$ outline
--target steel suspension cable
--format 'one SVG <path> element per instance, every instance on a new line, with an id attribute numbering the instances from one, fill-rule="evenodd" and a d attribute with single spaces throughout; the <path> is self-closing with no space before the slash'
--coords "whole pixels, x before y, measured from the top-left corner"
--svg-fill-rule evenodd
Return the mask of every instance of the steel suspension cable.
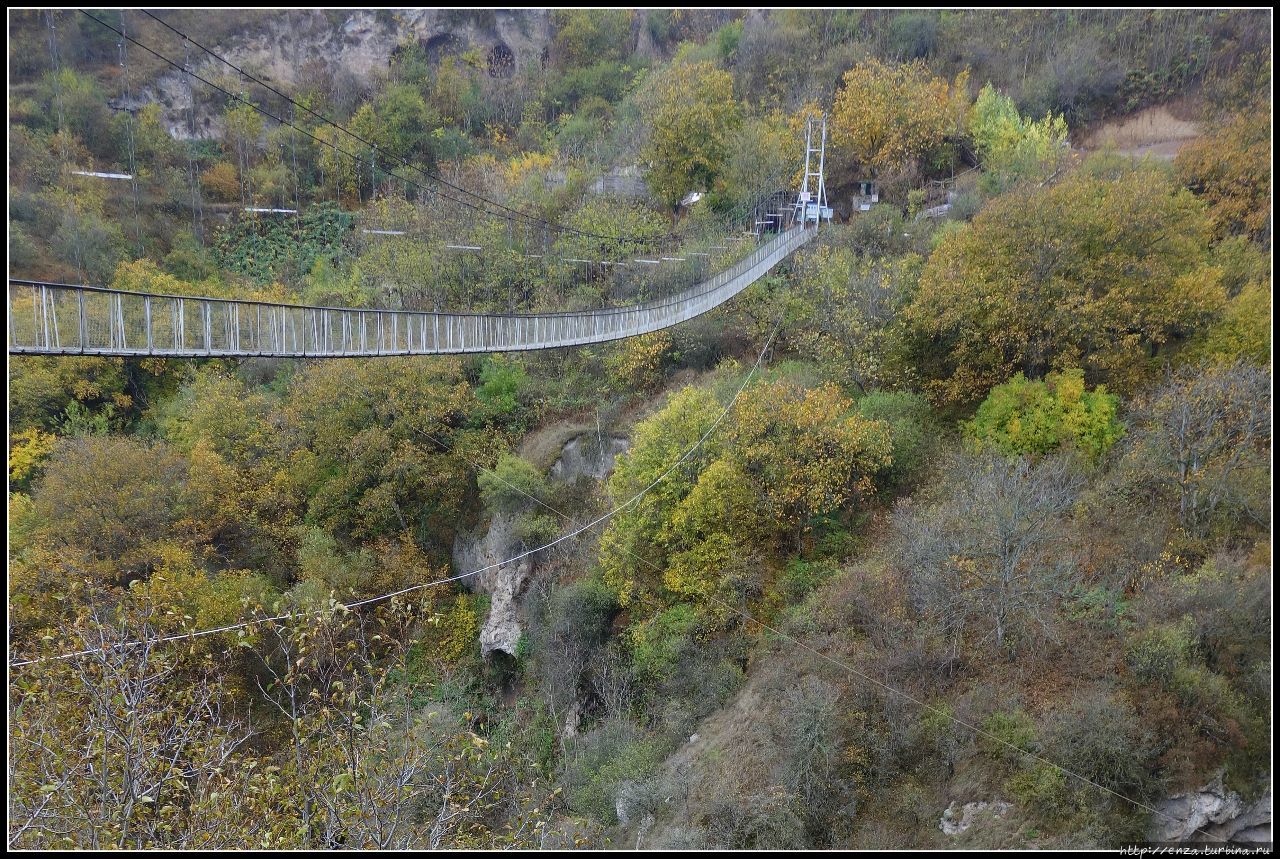
<path id="1" fill-rule="evenodd" d="M 400 158 L 380 148 L 376 144 L 325 115 L 305 105 L 299 103 L 285 93 L 247 72 L 224 57 L 190 37 L 161 18 L 144 9 L 143 13 L 182 38 L 186 39 L 215 59 L 278 96 L 296 108 L 300 108 L 320 121 L 342 132 L 390 160 L 395 161 L 432 181 L 437 182 L 506 212 L 512 216 L 546 224 L 555 229 L 587 237 L 614 240 L 628 240 L 636 237 L 622 235 L 611 236 L 592 233 L 553 223 L 518 209 L 513 208 L 455 184 L 441 176 L 419 167 L 406 158 Z"/>
<path id="2" fill-rule="evenodd" d="M 639 501 L 697 452 L 731 412 L 747 386 L 758 371 L 782 324 L 781 316 L 766 341 L 752 367 L 730 401 L 696 442 L 648 484 L 625 501 L 587 523 L 542 545 L 467 572 L 342 604 L 346 611 L 428 588 L 460 581 L 516 562 L 575 538 L 594 527 L 610 520 Z M 272 622 L 324 615 L 327 610 L 289 612 L 212 628 L 111 644 L 102 648 L 96 648 L 9 662 L 10 669 L 36 664 L 74 659 L 108 650 L 115 651 L 126 650 L 141 646 L 180 641 L 238 630 Z"/>

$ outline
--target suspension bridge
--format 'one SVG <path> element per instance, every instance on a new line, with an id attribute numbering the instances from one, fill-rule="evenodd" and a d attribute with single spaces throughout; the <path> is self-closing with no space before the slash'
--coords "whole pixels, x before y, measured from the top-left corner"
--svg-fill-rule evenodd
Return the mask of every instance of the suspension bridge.
<path id="1" fill-rule="evenodd" d="M 480 314 L 323 307 L 133 292 L 87 286 L 9 279 L 9 353 L 18 354 L 176 357 L 181 358 L 266 356 L 312 358 L 366 357 L 531 350 L 582 345 L 632 337 L 672 326 L 713 309 L 741 292 L 809 241 L 817 230 L 797 225 L 761 244 L 743 259 L 690 290 L 668 298 L 627 306 L 571 312 L 532 314 Z"/>
<path id="2" fill-rule="evenodd" d="M 128 94 L 127 50 L 130 45 L 153 55 L 185 77 L 194 107 L 197 81 L 232 104 L 244 104 L 283 128 L 329 148 L 335 159 L 348 159 L 353 174 L 368 177 L 371 200 L 399 193 L 420 229 L 368 219 L 360 232 L 371 241 L 422 242 L 438 257 L 492 255 L 507 266 L 508 312 L 493 312 L 491 307 L 442 308 L 433 284 L 411 283 L 408 288 L 420 297 L 399 307 L 330 307 L 207 296 L 166 294 L 10 277 L 8 291 L 8 350 L 11 355 L 96 356 L 341 358 L 521 351 L 578 346 L 638 336 L 680 324 L 730 300 L 811 241 L 829 214 L 824 186 L 825 120 L 814 116 L 806 127 L 802 180 L 789 192 L 781 175 L 762 179 L 756 194 L 725 215 L 662 236 L 603 234 L 538 218 L 394 156 L 348 128 L 298 102 L 148 13 L 151 17 L 182 38 L 183 61 L 129 35 L 122 20 L 118 29 L 88 13 L 81 13 L 116 34 Z M 189 59 L 192 44 L 239 75 L 241 83 L 262 88 L 262 99 L 231 91 L 195 69 Z M 241 206 L 248 218 L 300 216 L 295 149 L 293 200 L 257 200 L 250 189 Z M 69 175 L 131 181 L 136 222 L 139 192 L 132 134 L 126 172 L 66 168 Z M 519 281 L 553 283 L 548 307 L 535 309 L 515 298 Z M 194 163 L 191 168 L 193 233 L 200 233 L 201 206 Z M 299 110 L 339 133 L 323 136 L 298 124 Z M 492 282 L 492 276 L 459 266 L 459 279 Z M 56 28 L 49 14 L 51 64 L 58 68 Z"/>

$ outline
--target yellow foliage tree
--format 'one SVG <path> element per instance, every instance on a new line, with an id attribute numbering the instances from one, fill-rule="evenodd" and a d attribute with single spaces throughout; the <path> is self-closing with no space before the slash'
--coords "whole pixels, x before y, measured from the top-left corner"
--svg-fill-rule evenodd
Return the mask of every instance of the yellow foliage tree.
<path id="1" fill-rule="evenodd" d="M 968 107 L 967 71 L 962 73 L 951 83 L 930 73 L 922 61 L 898 64 L 888 64 L 869 58 L 845 73 L 842 87 L 835 97 L 831 120 L 831 137 L 840 154 L 877 172 L 899 173 L 943 142 L 945 137 L 963 132 Z"/>
<path id="2" fill-rule="evenodd" d="M 1025 189 L 997 197 L 967 226 L 946 236 L 927 262 L 917 291 L 904 312 L 908 351 L 925 380 L 926 393 L 937 403 L 973 402 L 1019 371 L 1038 379 L 1050 370 L 1076 367 L 1120 394 L 1132 393 L 1159 347 L 1185 336 L 1214 318 L 1226 301 L 1219 268 L 1209 265 L 1210 224 L 1202 204 L 1184 189 L 1178 189 L 1159 168 L 1126 163 L 1113 175 L 1098 175 L 1100 161 L 1048 189 Z"/>
<path id="3" fill-rule="evenodd" d="M 54 448 L 58 437 L 35 428 L 30 428 L 16 434 L 11 438 L 8 465 L 10 484 L 19 486 L 26 485 L 39 471 L 42 465 Z"/>
<path id="4" fill-rule="evenodd" d="M 606 365 L 612 379 L 621 390 L 628 391 L 650 391 L 662 378 L 661 372 L 662 362 L 672 346 L 671 334 L 663 330 L 628 339 L 619 344 L 616 350 L 606 358 Z"/>
<path id="5" fill-rule="evenodd" d="M 1269 232 L 1271 205 L 1271 114 L 1269 109 L 1248 110 L 1234 116 L 1201 139 L 1184 147 L 1177 156 L 1176 165 L 1184 183 L 1208 202 L 1217 237 L 1240 232 L 1258 240 Z"/>
<path id="6" fill-rule="evenodd" d="M 732 76 L 707 61 L 675 64 L 658 82 L 653 99 L 652 130 L 644 156 L 651 164 L 647 181 L 661 200 L 673 210 L 688 193 L 697 190 L 711 190 L 726 161 L 730 136 L 741 120 L 740 107 L 734 96 Z"/>

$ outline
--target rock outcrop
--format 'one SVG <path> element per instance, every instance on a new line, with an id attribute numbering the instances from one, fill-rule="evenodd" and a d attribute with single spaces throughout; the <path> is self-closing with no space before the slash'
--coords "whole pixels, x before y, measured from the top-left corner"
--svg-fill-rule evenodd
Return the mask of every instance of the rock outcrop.
<path id="1" fill-rule="evenodd" d="M 605 479 L 613 470 L 617 455 L 627 450 L 630 444 L 625 438 L 607 437 L 600 439 L 589 433 L 571 440 L 564 447 L 560 456 L 550 471 L 551 478 L 568 483 L 572 483 L 585 476 L 597 481 Z"/>
<path id="2" fill-rule="evenodd" d="M 1011 804 L 1002 800 L 968 802 L 962 805 L 955 801 L 944 811 L 940 820 L 939 827 L 943 833 L 949 836 L 959 835 L 971 827 L 985 812 L 994 817 L 1002 817 L 1012 808 Z"/>
<path id="3" fill-rule="evenodd" d="M 517 520 L 529 507 L 509 512 L 497 511 L 486 527 L 474 533 L 458 533 L 453 548 L 454 569 L 458 573 L 483 569 L 476 575 L 460 581 L 465 588 L 490 594 L 490 606 L 479 635 L 482 657 L 498 651 L 514 656 L 522 632 L 519 599 L 531 578 L 537 558 L 530 555 L 508 564 L 498 565 L 500 561 L 520 554 L 528 549 L 517 534 Z M 583 478 L 602 481 L 612 471 L 617 454 L 627 450 L 628 442 L 624 438 L 604 437 L 603 442 L 592 433 L 569 440 L 549 473 L 554 480 L 571 483 Z"/>
<path id="4" fill-rule="evenodd" d="M 1271 791 L 1269 786 L 1255 801 L 1246 802 L 1237 792 L 1226 790 L 1221 773 L 1206 785 L 1196 790 L 1174 795 L 1158 803 L 1152 816 L 1150 839 L 1159 842 L 1209 842 L 1230 841 L 1240 843 L 1271 842 Z"/>
<path id="5" fill-rule="evenodd" d="M 517 598 L 527 584 L 533 569 L 532 555 L 502 566 L 492 566 L 504 559 L 520 554 L 522 542 L 515 534 L 515 514 L 497 512 L 482 535 L 461 533 L 455 538 L 453 557 L 455 570 L 464 572 L 485 568 L 480 574 L 461 581 L 469 590 L 487 592 L 490 596 L 489 611 L 480 630 L 481 654 L 486 657 L 497 650 L 514 656 L 522 630 L 518 620 Z"/>
<path id="6" fill-rule="evenodd" d="M 501 77 L 529 63 L 540 64 L 551 41 L 551 12 L 537 9 L 493 10 L 426 9 L 332 11 L 302 8 L 276 14 L 226 41 L 209 47 L 231 62 L 274 85 L 290 92 L 309 69 L 326 68 L 343 71 L 352 85 L 364 86 L 374 74 L 387 70 L 395 53 L 412 40 L 420 43 L 431 60 L 476 48 L 486 59 L 491 76 Z M 170 70 L 137 90 L 128 109 L 153 101 L 160 103 L 164 123 L 172 136 L 181 139 L 193 137 L 189 112 L 192 102 L 185 74 Z M 206 84 L 194 83 L 196 107 L 195 137 L 211 137 L 220 134 L 222 100 L 211 98 Z M 190 56 L 192 71 L 209 80 L 220 80 L 228 70 L 219 61 L 193 48 Z"/>

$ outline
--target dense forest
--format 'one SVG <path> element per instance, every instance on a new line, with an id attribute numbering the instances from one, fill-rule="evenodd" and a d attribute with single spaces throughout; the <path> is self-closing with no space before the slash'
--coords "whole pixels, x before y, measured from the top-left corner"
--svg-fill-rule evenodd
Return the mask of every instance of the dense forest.
<path id="1" fill-rule="evenodd" d="M 9 847 L 22 848 L 1090 848 L 1144 841 L 1271 841 L 1271 11 L 1266 11 L 580 10 L 11 11 L 9 19 L 9 276 L 139 291 L 350 307 L 498 311 L 594 306 L 610 299 L 603 275 L 456 249 L 494 245 L 504 224 L 425 188 L 425 177 L 567 229 L 546 240 L 549 256 L 607 258 L 673 233 L 713 235 L 772 177 L 796 192 L 809 116 L 827 118 L 826 183 L 834 218 L 810 245 L 722 308 L 655 334 L 579 348 L 505 354 L 361 359 L 10 357 L 8 380 Z"/>

